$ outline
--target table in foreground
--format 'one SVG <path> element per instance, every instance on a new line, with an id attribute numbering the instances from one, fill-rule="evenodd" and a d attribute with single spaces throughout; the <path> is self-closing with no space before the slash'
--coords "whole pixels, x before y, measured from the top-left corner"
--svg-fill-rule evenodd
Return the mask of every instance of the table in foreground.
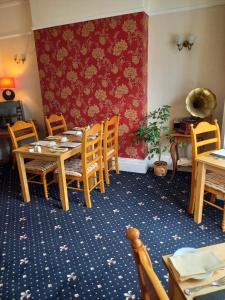
<path id="1" fill-rule="evenodd" d="M 196 287 L 202 285 L 207 284 L 224 276 L 225 276 L 225 270 L 223 269 L 216 271 L 213 276 L 206 280 L 196 280 L 190 279 L 186 281 L 181 282 L 175 277 L 168 259 L 171 255 L 167 255 L 162 258 L 165 265 L 169 273 L 169 292 L 168 290 L 170 300 L 191 300 L 195 297 L 200 295 L 204 295 L 212 292 L 221 290 L 225 288 L 224 286 L 220 287 L 208 287 L 192 294 L 191 296 L 188 296 L 184 294 L 184 289 L 189 288 Z M 212 245 L 207 247 L 199 248 L 199 250 L 204 251 L 209 251 L 213 252 L 216 256 L 222 260 L 225 260 L 225 243 L 221 243 L 221 244 Z"/>
<path id="2" fill-rule="evenodd" d="M 196 159 L 197 163 L 197 177 L 195 191 L 195 196 L 194 194 L 195 200 L 194 220 L 197 224 L 201 223 L 202 219 L 203 203 L 204 191 L 205 179 L 206 171 L 208 170 L 223 174 L 225 177 L 225 159 L 216 157 L 212 155 L 207 155 L 209 156 L 203 156 Z"/>
<path id="3" fill-rule="evenodd" d="M 14 150 L 16 157 L 19 174 L 23 198 L 24 202 L 30 202 L 30 196 L 26 172 L 25 168 L 24 159 L 38 159 L 48 161 L 54 161 L 57 163 L 57 167 L 59 171 L 58 175 L 59 181 L 58 179 L 60 194 L 60 198 L 64 212 L 65 211 L 69 210 L 68 192 L 67 191 L 66 178 L 65 174 L 64 161 L 69 158 L 81 152 L 81 146 L 76 147 L 72 148 L 65 152 L 51 152 L 48 147 L 41 147 L 43 152 L 29 152 L 29 146 L 24 146 Z"/>

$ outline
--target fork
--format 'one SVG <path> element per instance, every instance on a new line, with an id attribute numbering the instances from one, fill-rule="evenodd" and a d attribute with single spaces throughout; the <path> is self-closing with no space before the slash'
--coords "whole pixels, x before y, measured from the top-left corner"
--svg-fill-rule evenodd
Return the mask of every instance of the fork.
<path id="1" fill-rule="evenodd" d="M 188 296 L 189 296 L 194 292 L 201 291 L 199 290 L 203 289 L 207 287 L 214 286 L 221 286 L 225 285 L 225 276 L 208 284 L 199 286 L 198 287 L 188 288 L 184 289 L 184 293 Z"/>

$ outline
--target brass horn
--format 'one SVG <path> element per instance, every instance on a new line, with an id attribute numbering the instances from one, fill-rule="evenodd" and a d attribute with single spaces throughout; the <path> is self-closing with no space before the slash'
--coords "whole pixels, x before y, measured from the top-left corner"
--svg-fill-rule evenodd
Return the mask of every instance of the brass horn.
<path id="1" fill-rule="evenodd" d="M 195 117 L 204 118 L 209 116 L 215 109 L 217 105 L 216 97 L 214 93 L 210 90 L 205 88 L 196 88 L 189 93 L 186 99 L 186 107 L 190 114 Z"/>

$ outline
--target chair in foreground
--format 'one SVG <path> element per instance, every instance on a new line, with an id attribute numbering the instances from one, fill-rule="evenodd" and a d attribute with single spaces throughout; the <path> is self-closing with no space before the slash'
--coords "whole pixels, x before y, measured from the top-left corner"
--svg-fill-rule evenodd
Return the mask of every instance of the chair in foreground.
<path id="1" fill-rule="evenodd" d="M 67 182 L 67 186 L 72 189 L 84 191 L 85 202 L 87 207 L 90 208 L 92 207 L 92 201 L 91 203 L 90 193 L 95 187 L 99 185 L 101 193 L 105 192 L 104 186 L 104 182 L 102 166 L 102 138 L 103 124 L 96 124 L 92 127 L 84 130 L 82 136 L 82 142 L 81 159 L 74 158 L 70 159 L 65 162 L 65 171 Z M 83 181 L 83 189 L 80 184 Z M 76 186 L 72 185 L 76 182 Z M 55 172 L 58 173 L 58 170 Z"/>
<path id="2" fill-rule="evenodd" d="M 169 300 L 165 290 L 162 285 L 159 279 L 153 269 L 152 263 L 145 246 L 144 246 L 142 242 L 139 238 L 140 234 L 139 230 L 135 228 L 128 228 L 127 233 L 127 238 L 131 241 L 131 245 L 133 250 L 134 257 L 136 264 L 140 284 L 142 293 L 142 299 L 147 300 Z"/>
<path id="3" fill-rule="evenodd" d="M 61 113 L 59 114 L 51 114 L 49 117 L 45 116 L 45 121 L 48 133 L 48 135 L 55 135 L 63 133 L 65 131 L 67 131 L 67 126 L 63 115 Z"/>
<path id="4" fill-rule="evenodd" d="M 116 174 L 119 174 L 118 152 L 118 140 L 119 120 L 119 115 L 115 115 L 111 119 L 107 119 L 104 123 L 103 145 L 103 151 L 104 169 L 105 179 L 107 184 L 111 183 L 110 182 L 109 177 L 109 171 L 115 168 L 116 172 Z"/>
<path id="5" fill-rule="evenodd" d="M 221 148 L 220 135 L 220 130 L 218 124 L 216 119 L 214 125 L 207 122 L 202 122 L 198 124 L 195 128 L 191 125 L 192 150 L 193 161 L 192 172 L 192 187 L 191 185 L 192 195 L 191 200 L 189 206 L 189 210 L 192 214 L 194 211 L 194 206 L 195 192 L 197 163 L 196 163 L 195 159 L 201 156 L 210 154 L 213 150 L 217 150 Z M 225 185 L 224 176 L 218 173 L 211 172 L 206 174 L 205 183 L 205 189 L 204 187 L 205 192 L 211 193 L 213 197 L 211 197 L 212 201 L 208 201 L 204 199 L 204 203 L 206 203 L 222 211 L 223 213 L 222 230 L 225 231 L 225 202 L 223 207 L 217 205 L 213 199 L 217 199 L 215 198 L 218 197 L 225 200 Z"/>
<path id="6" fill-rule="evenodd" d="M 49 172 L 53 172 L 56 167 L 56 162 L 45 161 L 37 159 L 35 159 L 25 163 L 25 168 L 27 173 L 29 173 L 28 180 L 31 183 L 42 184 L 43 186 L 45 198 L 48 199 L 48 185 L 54 182 L 54 180 L 47 182 L 46 177 Z M 19 147 L 23 145 L 34 141 L 38 141 L 38 137 L 36 129 L 33 121 L 18 121 L 13 125 L 8 125 L 8 130 L 11 140 L 13 149 L 17 149 Z M 40 177 L 40 180 L 37 178 Z"/>

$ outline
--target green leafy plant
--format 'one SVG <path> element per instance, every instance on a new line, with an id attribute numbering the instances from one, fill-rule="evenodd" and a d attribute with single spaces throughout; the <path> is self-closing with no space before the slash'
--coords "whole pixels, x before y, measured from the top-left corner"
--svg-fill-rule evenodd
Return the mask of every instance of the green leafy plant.
<path id="1" fill-rule="evenodd" d="M 148 147 L 149 159 L 153 158 L 155 154 L 158 155 L 158 160 L 161 161 L 161 157 L 162 153 L 166 151 L 168 147 L 165 143 L 164 140 L 169 140 L 169 136 L 168 134 L 169 128 L 167 124 L 169 119 L 170 113 L 170 108 L 172 108 L 168 105 L 165 105 L 151 112 L 147 115 L 145 116 L 145 120 L 142 126 L 137 130 L 136 135 L 138 139 L 143 140 L 148 143 Z"/>

